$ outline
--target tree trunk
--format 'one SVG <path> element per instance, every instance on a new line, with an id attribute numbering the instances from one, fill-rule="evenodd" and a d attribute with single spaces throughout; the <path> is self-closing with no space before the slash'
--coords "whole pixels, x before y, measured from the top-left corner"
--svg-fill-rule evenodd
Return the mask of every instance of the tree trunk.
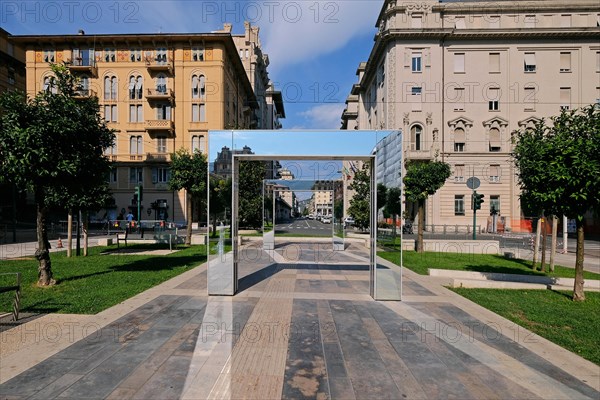
<path id="1" fill-rule="evenodd" d="M 541 231 L 542 227 L 542 220 L 543 219 L 539 218 L 538 219 L 536 227 L 536 234 L 534 243 L 533 256 L 532 266 L 533 270 L 536 270 L 537 259 L 539 250 L 540 236 Z"/>
<path id="2" fill-rule="evenodd" d="M 67 257 L 72 257 L 72 227 L 73 217 L 72 210 L 70 207 L 68 211 L 67 228 Z"/>
<path id="3" fill-rule="evenodd" d="M 417 252 L 422 253 L 424 250 L 423 238 L 424 224 L 424 205 L 425 201 L 423 200 L 419 200 L 418 203 L 418 230 L 416 248 Z"/>
<path id="4" fill-rule="evenodd" d="M 546 255 L 546 249 L 547 235 L 546 233 L 547 219 L 544 213 L 542 216 L 543 221 L 542 226 L 542 237 L 541 264 L 541 271 L 544 272 L 546 271 L 546 261 L 545 263 Z"/>
<path id="5" fill-rule="evenodd" d="M 37 213 L 36 224 L 38 247 L 35 252 L 35 256 L 38 261 L 38 286 L 46 286 L 53 285 L 56 283 L 54 279 L 52 279 L 53 273 L 52 273 L 50 256 L 49 254 L 50 244 L 48 240 L 47 232 L 45 224 L 46 212 L 46 208 L 41 203 L 41 194 L 36 193 Z"/>
<path id="6" fill-rule="evenodd" d="M 186 220 L 187 218 L 186 235 L 185 244 L 187 245 L 191 245 L 192 227 L 192 196 L 186 191 L 187 200 L 186 209 Z"/>
<path id="7" fill-rule="evenodd" d="M 554 215 L 552 217 L 552 231 L 551 250 L 550 257 L 549 270 L 550 272 L 554 272 L 555 257 L 557 241 L 558 216 Z"/>
<path id="8" fill-rule="evenodd" d="M 83 229 L 83 237 L 84 241 L 83 256 L 87 256 L 88 254 L 88 212 L 84 210 L 83 215 L 83 225 L 82 223 Z"/>
<path id="9" fill-rule="evenodd" d="M 575 277 L 573 297 L 573 301 L 585 301 L 585 296 L 583 287 L 584 285 L 583 273 L 584 251 L 584 231 L 583 220 L 582 216 L 578 216 L 576 220 L 577 232 L 577 239 L 575 271 Z"/>
<path id="10" fill-rule="evenodd" d="M 395 245 L 395 240 L 397 233 L 397 225 L 396 227 L 397 221 L 397 216 L 398 215 L 394 214 L 392 216 L 393 227 L 392 225 L 392 234 L 393 242 Z"/>

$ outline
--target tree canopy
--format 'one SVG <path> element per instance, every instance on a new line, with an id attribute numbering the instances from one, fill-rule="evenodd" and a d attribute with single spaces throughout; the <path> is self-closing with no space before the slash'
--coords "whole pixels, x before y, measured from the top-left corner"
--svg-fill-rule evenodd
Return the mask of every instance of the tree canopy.
<path id="1" fill-rule="evenodd" d="M 585 297 L 583 291 L 583 219 L 586 212 L 592 209 L 600 210 L 600 106 L 591 105 L 578 110 L 563 110 L 560 115 L 551 118 L 551 125 L 542 120 L 531 129 L 523 129 L 516 132 L 514 137 L 515 143 L 513 158 L 518 171 L 518 181 L 522 191 L 521 200 L 525 207 L 538 210 L 544 210 L 547 214 L 564 215 L 577 221 L 577 248 L 575 285 L 573 299 L 582 301 Z"/>
<path id="2" fill-rule="evenodd" d="M 352 182 L 349 187 L 356 192 L 350 200 L 348 210 L 348 214 L 354 218 L 354 225 L 360 229 L 363 230 L 370 226 L 370 204 L 371 200 L 370 191 L 370 185 L 371 181 L 370 174 L 370 169 L 368 164 L 364 164 L 362 169 L 356 171 Z"/>
<path id="3" fill-rule="evenodd" d="M 110 163 L 102 152 L 113 144 L 115 136 L 100 115 L 97 97 L 81 98 L 75 97 L 75 91 L 79 85 L 77 77 L 73 76 L 65 65 L 51 64 L 53 76 L 47 89 L 30 98 L 26 94 L 16 91 L 5 92 L 0 97 L 0 182 L 11 182 L 21 191 L 33 192 L 37 211 L 37 225 L 38 247 L 35 257 L 39 260 L 38 285 L 49 285 L 54 283 L 49 252 L 48 236 L 45 228 L 47 208 L 54 204 L 90 208 L 101 206 L 109 196 L 106 178 Z"/>

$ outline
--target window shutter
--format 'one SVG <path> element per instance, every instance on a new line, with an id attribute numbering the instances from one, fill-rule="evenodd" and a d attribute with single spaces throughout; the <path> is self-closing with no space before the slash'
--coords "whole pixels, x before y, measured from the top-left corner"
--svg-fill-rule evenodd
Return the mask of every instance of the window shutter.
<path id="1" fill-rule="evenodd" d="M 499 165 L 490 165 L 490 176 L 499 177 Z"/>
<path id="2" fill-rule="evenodd" d="M 116 77 L 112 77 L 111 82 L 111 97 L 114 101 L 115 100 L 118 98 L 117 94 L 118 86 L 118 82 Z"/>
<path id="3" fill-rule="evenodd" d="M 136 154 L 137 152 L 137 139 L 135 136 L 131 136 L 130 139 L 130 154 Z"/>
<path id="4" fill-rule="evenodd" d="M 117 122 L 118 120 L 118 109 L 117 105 L 113 105 L 111 109 L 111 117 L 113 122 Z"/>
<path id="5" fill-rule="evenodd" d="M 490 53 L 489 56 L 490 68 L 490 72 L 500 72 L 500 54 L 498 53 Z"/>
<path id="6" fill-rule="evenodd" d="M 463 53 L 455 53 L 454 56 L 454 72 L 458 72 L 461 73 L 465 72 L 465 54 Z"/>
<path id="7" fill-rule="evenodd" d="M 497 128 L 491 128 L 489 132 L 490 147 L 501 147 L 500 132 Z"/>
<path id="8" fill-rule="evenodd" d="M 197 122 L 200 121 L 199 116 L 199 105 L 197 104 L 192 104 L 192 120 L 193 122 Z"/>
<path id="9" fill-rule="evenodd" d="M 560 88 L 560 101 L 561 105 L 570 105 L 571 95 L 571 89 L 569 88 Z"/>
<path id="10" fill-rule="evenodd" d="M 525 53 L 525 64 L 528 65 L 535 66 L 536 64 L 536 62 L 535 53 Z"/>
<path id="11" fill-rule="evenodd" d="M 425 49 L 423 53 L 423 60 L 424 66 L 428 67 L 431 65 L 430 58 L 430 51 L 429 49 Z"/>
<path id="12" fill-rule="evenodd" d="M 105 77 L 104 82 L 104 95 L 105 99 L 110 99 L 111 89 L 111 82 L 110 77 Z"/>
<path id="13" fill-rule="evenodd" d="M 465 131 L 461 128 L 456 128 L 454 131 L 454 142 L 457 143 L 465 143 L 466 139 Z"/>
<path id="14" fill-rule="evenodd" d="M 142 105 L 138 105 L 137 108 L 137 122 L 143 122 L 144 118 L 143 113 L 143 107 Z"/>
<path id="15" fill-rule="evenodd" d="M 561 52 L 560 55 L 560 71 L 570 71 L 571 69 L 571 53 L 569 52 Z"/>
<path id="16" fill-rule="evenodd" d="M 412 53 L 410 49 L 406 49 L 404 53 L 404 66 L 406 67 L 410 67 L 411 65 L 411 57 Z"/>
<path id="17" fill-rule="evenodd" d="M 200 122 L 206 122 L 206 112 L 205 108 L 206 108 L 204 104 L 200 104 L 199 107 L 199 118 Z"/>

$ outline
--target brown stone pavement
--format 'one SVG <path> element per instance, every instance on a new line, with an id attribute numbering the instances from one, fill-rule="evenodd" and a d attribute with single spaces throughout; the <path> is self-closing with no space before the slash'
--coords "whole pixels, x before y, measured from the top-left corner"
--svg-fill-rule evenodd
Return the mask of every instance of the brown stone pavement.
<path id="1" fill-rule="evenodd" d="M 241 267 L 240 293 L 233 297 L 210 297 L 206 295 L 206 265 L 202 265 L 94 316 L 47 315 L 1 333 L 0 398 L 87 399 L 109 398 L 168 399 L 249 398 L 384 399 L 495 398 L 600 399 L 600 367 L 541 338 L 447 290 L 431 278 L 403 270 L 403 302 L 375 302 L 368 295 L 368 269 L 365 250 L 354 245 L 345 251 L 326 256 L 308 242 L 290 249 L 280 246 L 276 253 L 248 261 Z M 285 255 L 297 254 L 286 262 Z"/>

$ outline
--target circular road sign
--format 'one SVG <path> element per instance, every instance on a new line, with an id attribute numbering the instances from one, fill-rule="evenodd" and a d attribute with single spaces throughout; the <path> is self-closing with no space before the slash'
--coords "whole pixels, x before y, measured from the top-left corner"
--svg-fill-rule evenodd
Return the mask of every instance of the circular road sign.
<path id="1" fill-rule="evenodd" d="M 478 188 L 480 185 L 480 180 L 476 177 L 471 177 L 467 179 L 466 184 L 468 188 L 473 189 L 473 190 Z"/>

